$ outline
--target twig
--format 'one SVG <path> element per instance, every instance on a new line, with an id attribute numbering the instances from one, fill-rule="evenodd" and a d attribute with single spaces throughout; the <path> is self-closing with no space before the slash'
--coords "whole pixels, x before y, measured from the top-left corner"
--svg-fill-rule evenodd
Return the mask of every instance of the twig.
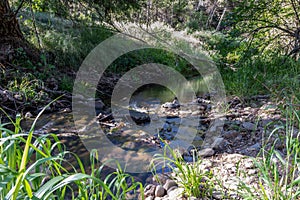
<path id="1" fill-rule="evenodd" d="M 36 37 L 37 38 L 39 47 L 42 51 L 43 53 L 43 50 L 41 40 L 39 36 L 38 30 L 37 29 L 36 22 L 32 6 L 32 0 L 30 0 L 30 10 L 33 22 L 34 29 Z"/>
<path id="2" fill-rule="evenodd" d="M 216 26 L 216 31 L 219 31 L 221 24 L 222 21 L 225 15 L 226 11 L 226 7 L 225 7 L 219 21 L 217 27 Z"/>
<path id="3" fill-rule="evenodd" d="M 16 16 L 21 8 L 22 8 L 23 4 L 25 1 L 26 0 L 22 0 L 16 11 L 14 12 L 14 16 Z"/>

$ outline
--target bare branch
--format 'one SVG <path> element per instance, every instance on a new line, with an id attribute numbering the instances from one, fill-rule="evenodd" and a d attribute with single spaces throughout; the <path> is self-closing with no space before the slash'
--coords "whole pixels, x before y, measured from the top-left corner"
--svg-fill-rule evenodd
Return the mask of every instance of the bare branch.
<path id="1" fill-rule="evenodd" d="M 22 7 L 25 1 L 26 0 L 22 0 L 20 4 L 14 13 L 14 17 L 15 16 L 17 15 L 19 11 Z"/>
<path id="2" fill-rule="evenodd" d="M 294 32 L 293 32 L 289 30 L 276 25 L 269 25 L 265 26 L 259 27 L 252 31 L 253 33 L 256 32 L 257 32 L 264 29 L 272 28 L 277 29 L 289 34 L 289 35 L 293 37 L 295 35 Z"/>
<path id="3" fill-rule="evenodd" d="M 296 6 L 294 0 L 290 0 L 291 3 L 295 14 L 298 21 L 299 24 L 300 22 L 300 20 L 298 12 L 296 8 Z"/>

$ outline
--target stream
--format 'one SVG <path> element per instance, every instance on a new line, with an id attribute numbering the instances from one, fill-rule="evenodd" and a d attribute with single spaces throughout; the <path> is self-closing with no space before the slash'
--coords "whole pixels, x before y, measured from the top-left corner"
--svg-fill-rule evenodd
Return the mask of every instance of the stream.
<path id="1" fill-rule="evenodd" d="M 131 120 L 128 120 L 128 116 L 121 111 L 114 111 L 112 118 L 108 117 L 110 110 L 95 110 L 98 117 L 98 124 L 104 132 L 106 137 L 115 147 L 128 152 L 137 152 L 134 154 L 124 156 L 125 162 L 141 159 L 142 163 L 145 159 L 142 155 L 147 155 L 150 153 L 150 157 L 158 152 L 162 152 L 164 145 L 161 141 L 161 139 L 168 143 L 173 147 L 200 147 L 203 142 L 204 132 L 208 129 L 209 125 L 207 122 L 206 117 L 201 114 L 201 106 L 196 102 L 180 102 L 181 107 L 176 109 L 166 109 L 161 106 L 166 102 L 172 102 L 175 96 L 171 91 L 164 87 L 159 85 L 147 85 L 136 90 L 130 100 L 129 106 L 125 110 L 130 113 Z M 39 119 L 35 129 L 35 134 L 43 134 L 52 133 L 56 134 L 69 151 L 76 153 L 81 159 L 85 165 L 87 171 L 89 171 L 90 155 L 86 147 L 87 143 L 87 139 L 82 143 L 82 137 L 78 137 L 78 129 L 75 127 L 72 112 L 56 112 L 58 113 L 43 114 Z M 208 92 L 201 78 L 196 78 L 189 81 L 198 95 L 202 95 Z M 153 174 L 150 173 L 137 173 L 135 177 L 138 181 L 145 182 L 146 178 Z M 23 127 L 27 128 L 31 126 L 32 120 L 28 119 L 23 121 Z M 87 118 L 83 114 L 81 120 L 83 124 L 88 124 Z M 188 137 L 191 132 L 192 143 L 186 142 L 184 137 Z M 114 170 L 108 166 L 106 170 L 109 173 Z M 109 157 L 116 158 L 117 151 Z M 187 157 L 186 161 L 191 161 L 191 157 Z M 132 175 L 136 174 L 132 171 L 130 171 Z M 106 117 L 105 121 L 100 119 Z M 184 136 L 180 133 L 184 131 Z M 90 139 L 95 141 L 95 138 Z M 124 108 L 120 109 L 124 111 Z"/>

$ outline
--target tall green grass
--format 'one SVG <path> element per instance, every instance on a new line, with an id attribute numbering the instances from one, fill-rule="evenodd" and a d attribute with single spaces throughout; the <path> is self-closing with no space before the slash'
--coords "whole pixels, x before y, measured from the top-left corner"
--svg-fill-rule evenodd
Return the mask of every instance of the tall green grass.
<path id="1" fill-rule="evenodd" d="M 100 176 L 103 171 L 103 164 L 98 167 L 99 163 L 95 159 L 97 155 L 94 150 L 91 154 L 91 171 L 89 175 L 86 171 L 83 164 L 77 155 L 66 150 L 55 134 L 37 135 L 34 134 L 34 128 L 37 121 L 42 112 L 41 112 L 34 121 L 30 130 L 26 133 L 20 126 L 21 116 L 17 116 L 15 122 L 11 118 L 11 123 L 0 123 L 0 199 L 10 199 L 14 200 L 21 199 L 92 199 L 115 199 L 113 200 L 125 199 L 128 192 L 136 192 L 140 189 L 143 190 L 142 184 L 134 181 L 133 177 L 123 172 L 120 167 L 114 172 L 107 175 L 105 179 L 101 181 Z M 77 170 L 66 158 L 67 154 L 75 157 L 78 166 Z M 7 128 L 12 125 L 13 129 Z"/>
<path id="2" fill-rule="evenodd" d="M 154 175 L 156 172 L 156 168 L 159 166 L 163 166 L 163 168 L 167 168 L 171 170 L 171 171 L 175 173 L 174 180 L 178 183 L 179 187 L 184 188 L 184 195 L 191 197 L 211 197 L 213 190 L 213 184 L 212 174 L 210 171 L 206 171 L 201 168 L 201 163 L 202 163 L 201 159 L 197 158 L 196 153 L 193 156 L 193 163 L 186 163 L 183 158 L 176 149 L 172 149 L 169 145 L 165 144 L 164 154 L 156 154 L 152 161 L 152 165 L 154 169 Z"/>
<path id="3" fill-rule="evenodd" d="M 286 122 L 273 130 L 266 140 L 260 154 L 260 157 L 253 160 L 258 170 L 259 179 L 258 188 L 253 187 L 241 182 L 241 186 L 239 192 L 244 199 L 279 200 L 291 200 L 300 198 L 300 134 L 299 129 L 300 119 L 297 111 L 291 108 L 287 108 L 286 113 Z M 286 155 L 283 155 L 275 149 L 275 145 L 280 139 L 280 133 L 284 133 L 283 141 L 285 142 Z M 270 149 L 267 147 L 270 140 L 275 134 L 277 138 Z M 298 125 L 297 129 L 294 129 L 295 125 Z"/>

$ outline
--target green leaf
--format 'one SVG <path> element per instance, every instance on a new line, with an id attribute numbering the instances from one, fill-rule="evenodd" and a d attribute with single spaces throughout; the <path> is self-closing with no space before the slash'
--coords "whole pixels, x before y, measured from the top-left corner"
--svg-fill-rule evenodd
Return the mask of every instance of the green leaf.
<path id="1" fill-rule="evenodd" d="M 34 195 L 35 197 L 39 199 L 43 199 L 43 198 L 45 194 L 46 193 L 50 191 L 56 184 L 65 178 L 64 176 L 57 176 L 50 180 L 45 183 Z"/>

